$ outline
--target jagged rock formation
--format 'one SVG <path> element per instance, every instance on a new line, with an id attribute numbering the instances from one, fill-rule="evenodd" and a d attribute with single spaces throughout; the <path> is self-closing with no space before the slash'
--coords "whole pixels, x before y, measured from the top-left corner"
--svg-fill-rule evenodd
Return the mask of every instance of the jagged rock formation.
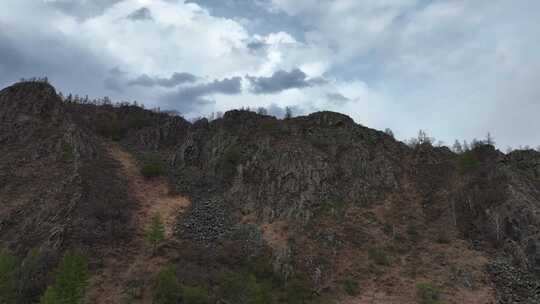
<path id="1" fill-rule="evenodd" d="M 133 237 L 129 219 L 137 199 L 131 197 L 114 161 L 106 153 L 103 143 L 113 138 L 136 156 L 157 155 L 167 163 L 167 177 L 177 192 L 190 197 L 193 203 L 185 213 L 178 216 L 175 237 L 178 244 L 167 246 L 167 256 L 186 263 L 186 270 L 201 264 L 211 265 L 200 272 L 212 271 L 222 265 L 269 252 L 275 271 L 285 278 L 303 275 L 317 292 L 333 291 L 342 303 L 386 302 L 415 303 L 415 283 L 430 282 L 443 288 L 444 303 L 494 303 L 536 303 L 540 257 L 540 152 L 518 151 L 506 155 L 486 144 L 458 156 L 447 149 L 424 144 L 411 148 L 386 134 L 357 124 L 345 115 L 329 112 L 282 120 L 248 111 L 230 111 L 215 121 L 202 119 L 192 124 L 183 119 L 127 105 L 120 106 L 62 103 L 50 85 L 39 83 L 21 83 L 3 90 L 0 97 L 0 241 L 23 255 L 31 247 L 39 246 L 59 251 L 70 246 L 97 246 Z M 356 280 L 365 292 L 356 296 L 345 295 L 341 283 Z"/>
<path id="2" fill-rule="evenodd" d="M 63 103 L 52 86 L 44 83 L 21 83 L 0 91 L 0 243 L 23 257 L 33 249 L 39 249 L 46 263 L 43 276 L 54 266 L 60 255 L 67 248 L 87 249 L 97 254 L 99 246 L 106 246 L 112 242 L 121 242 L 129 237 L 131 228 L 129 224 L 131 199 L 126 191 L 122 177 L 115 175 L 116 164 L 107 156 L 98 137 L 79 128 L 70 117 Z M 41 289 L 47 280 L 41 280 Z"/>

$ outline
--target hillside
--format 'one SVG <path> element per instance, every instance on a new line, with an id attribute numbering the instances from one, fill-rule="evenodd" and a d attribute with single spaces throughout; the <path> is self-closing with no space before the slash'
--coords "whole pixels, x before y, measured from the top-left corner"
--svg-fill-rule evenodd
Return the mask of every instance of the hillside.
<path id="1" fill-rule="evenodd" d="M 540 303 L 540 153 L 530 150 L 503 154 L 490 145 L 480 144 L 461 154 L 425 143 L 410 147 L 386 134 L 360 125 L 341 113 L 323 112 L 283 120 L 242 110 L 232 110 L 212 122 L 204 119 L 191 123 L 181 117 L 150 111 L 131 105 L 75 103 L 62 100 L 50 84 L 38 82 L 22 82 L 0 91 L 0 243 L 23 264 L 38 253 L 38 265 L 28 280 L 21 269 L 15 276 L 16 303 L 34 303 L 54 280 L 54 270 L 67 250 L 81 250 L 89 259 L 85 303 L 492 303 Z M 144 238 L 155 214 L 162 219 L 165 239 L 152 251 Z M 173 297 L 159 297 L 163 286 L 171 286 Z"/>

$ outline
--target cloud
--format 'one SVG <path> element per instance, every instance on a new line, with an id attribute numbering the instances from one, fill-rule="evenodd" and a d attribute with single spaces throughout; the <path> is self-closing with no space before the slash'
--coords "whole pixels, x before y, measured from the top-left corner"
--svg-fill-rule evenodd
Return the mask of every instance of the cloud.
<path id="1" fill-rule="evenodd" d="M 0 32 L 0 59 L 0 79 L 7 76 L 12 75 L 16 73 L 21 71 L 21 69 L 24 65 L 24 56 L 17 49 L 17 48 L 9 38 Z"/>
<path id="2" fill-rule="evenodd" d="M 184 73 L 180 73 L 174 72 L 170 78 L 151 77 L 145 74 L 142 75 L 128 82 L 128 85 L 132 86 L 136 85 L 146 87 L 150 87 L 159 86 L 168 88 L 177 86 L 178 85 L 188 83 L 192 83 L 196 81 L 197 77 L 193 74 L 182 72 Z"/>
<path id="3" fill-rule="evenodd" d="M 174 92 L 166 94 L 161 100 L 184 113 L 189 113 L 201 107 L 214 103 L 214 100 L 206 98 L 209 96 L 217 94 L 230 95 L 236 95 L 242 93 L 242 79 L 239 77 L 233 77 L 220 80 L 215 80 L 211 82 L 199 84 L 192 86 L 182 87 Z"/>
<path id="4" fill-rule="evenodd" d="M 122 81 L 123 78 L 125 74 L 120 68 L 116 67 L 115 67 L 111 69 L 110 68 L 108 77 L 105 78 L 103 82 L 105 89 L 115 92 L 120 93 L 124 92 Z"/>
<path id="5" fill-rule="evenodd" d="M 306 74 L 298 68 L 288 71 L 279 70 L 269 77 L 257 77 L 247 76 L 247 78 L 250 82 L 252 86 L 251 91 L 257 94 L 271 94 L 294 88 L 304 88 L 319 84 L 325 81 L 321 77 L 313 80 L 308 79 Z"/>
<path id="6" fill-rule="evenodd" d="M 334 103 L 338 105 L 342 105 L 352 100 L 339 93 L 328 93 L 327 92 L 326 97 L 331 103 Z"/>
<path id="7" fill-rule="evenodd" d="M 126 18 L 127 18 L 134 21 L 143 20 L 153 20 L 151 12 L 148 8 L 144 7 L 142 7 L 138 9 L 129 14 Z"/>
<path id="8" fill-rule="evenodd" d="M 305 111 L 329 109 L 344 112 L 365 125 L 378 128 L 391 127 L 399 138 L 414 136 L 419 128 L 426 129 L 434 136 L 451 143 L 454 138 L 480 137 L 490 130 L 502 146 L 540 143 L 540 121 L 536 117 L 539 112 L 540 46 L 537 12 L 540 8 L 538 1 L 370 0 L 361 1 L 301 0 L 214 1 L 210 0 L 3 0 L 0 12 L 0 85 L 7 85 L 22 77 L 47 76 L 59 90 L 97 97 L 107 95 L 114 99 L 127 100 L 137 99 L 149 107 L 167 106 L 200 115 L 244 106 L 275 105 L 282 107 L 296 105 Z M 227 90 L 212 88 L 213 79 L 231 79 L 243 75 L 250 75 L 236 82 L 234 94 L 226 94 Z M 205 77 L 192 80 L 174 76 L 177 71 Z M 151 12 L 152 22 L 141 21 L 148 15 L 142 7 Z M 117 67 L 120 74 L 111 73 L 111 67 Z M 130 15 L 139 21 L 125 18 Z"/>
<path id="9" fill-rule="evenodd" d="M 90 0 L 92 1 L 84 0 L 85 1 L 77 0 L 47 0 L 43 2 L 50 7 L 58 10 L 66 14 L 74 17 L 80 19 L 85 19 L 100 15 L 109 8 L 122 1 L 123 0 Z"/>
<path id="10" fill-rule="evenodd" d="M 266 43 L 265 43 L 261 41 L 256 40 L 256 41 L 249 42 L 247 45 L 248 48 L 253 51 L 257 51 L 262 49 L 266 47 Z"/>

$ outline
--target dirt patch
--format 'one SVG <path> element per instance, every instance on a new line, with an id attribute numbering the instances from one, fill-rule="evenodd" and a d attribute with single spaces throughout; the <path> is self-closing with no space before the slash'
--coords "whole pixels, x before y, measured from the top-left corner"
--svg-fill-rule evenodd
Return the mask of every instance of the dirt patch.
<path id="1" fill-rule="evenodd" d="M 277 252 L 284 251 L 288 245 L 287 224 L 285 221 L 274 221 L 276 222 L 263 224 L 260 226 L 262 233 L 263 237 L 266 242 L 273 250 Z"/>
<path id="2" fill-rule="evenodd" d="M 137 200 L 139 204 L 132 219 L 132 224 L 136 231 L 135 235 L 128 245 L 117 248 L 113 243 L 103 259 L 99 268 L 91 277 L 87 294 L 86 303 L 106 304 L 121 303 L 152 303 L 149 281 L 167 261 L 166 257 L 153 256 L 145 240 L 145 232 L 154 214 L 159 214 L 165 226 L 166 242 L 171 240 L 174 224 L 177 217 L 191 204 L 187 198 L 177 195 L 171 195 L 168 182 L 163 178 L 146 179 L 141 174 L 135 158 L 116 144 L 109 144 L 108 153 L 121 164 L 121 168 L 119 173 L 128 180 L 130 190 Z"/>

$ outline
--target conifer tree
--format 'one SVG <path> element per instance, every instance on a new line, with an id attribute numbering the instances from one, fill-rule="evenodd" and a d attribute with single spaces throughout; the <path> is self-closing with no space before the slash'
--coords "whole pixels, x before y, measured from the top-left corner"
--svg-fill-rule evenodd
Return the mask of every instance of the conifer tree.
<path id="1" fill-rule="evenodd" d="M 5 250 L 0 250 L 0 303 L 14 303 L 16 299 L 16 292 L 15 277 L 16 265 L 17 265 L 15 257 Z"/>
<path id="2" fill-rule="evenodd" d="M 163 241 L 165 237 L 165 229 L 160 216 L 158 215 L 160 214 L 155 214 L 152 219 L 150 226 L 147 231 L 146 235 L 146 239 L 148 242 L 152 247 L 152 254 L 155 254 L 159 243 Z"/>
<path id="3" fill-rule="evenodd" d="M 69 251 L 65 255 L 56 271 L 54 284 L 48 287 L 41 299 L 41 304 L 50 304 L 54 303 L 71 304 L 79 304 L 83 301 L 88 278 L 88 264 L 87 259 L 84 255 Z"/>

